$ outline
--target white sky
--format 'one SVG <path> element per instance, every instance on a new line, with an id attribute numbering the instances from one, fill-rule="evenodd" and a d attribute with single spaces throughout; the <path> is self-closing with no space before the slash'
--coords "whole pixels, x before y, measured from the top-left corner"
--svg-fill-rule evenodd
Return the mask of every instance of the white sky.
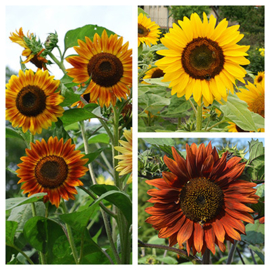
<path id="1" fill-rule="evenodd" d="M 54 5 L 20 6 L 8 6 L 7 3 L 5 12 L 6 18 L 5 36 L 4 36 L 6 48 L 5 54 L 6 58 L 6 65 L 15 71 L 19 71 L 20 68 L 19 59 L 24 48 L 13 42 L 9 39 L 10 33 L 22 27 L 25 35 L 26 35 L 28 30 L 32 33 L 36 34 L 37 38 L 40 38 L 41 42 L 45 41 L 49 33 L 53 33 L 57 31 L 59 40 L 58 45 L 63 53 L 64 47 L 64 36 L 67 31 L 81 27 L 87 24 L 97 24 L 97 25 L 108 29 L 123 37 L 125 42 L 129 41 L 129 48 L 131 48 L 130 42 L 132 38 L 132 6 L 124 6 L 120 5 L 108 6 L 107 5 L 99 6 L 88 5 L 88 6 L 79 5 L 71 6 Z M 60 79 L 63 75 L 62 71 L 55 64 L 48 67 L 51 73 L 56 79 Z M 65 56 L 76 53 L 72 48 L 66 52 Z M 32 68 L 36 71 L 36 67 L 30 63 L 26 63 L 27 68 Z M 58 50 L 54 49 L 52 53 L 58 56 Z M 66 61 L 65 63 L 66 68 L 70 67 Z M 21 58 L 24 60 L 27 58 L 23 57 Z"/>

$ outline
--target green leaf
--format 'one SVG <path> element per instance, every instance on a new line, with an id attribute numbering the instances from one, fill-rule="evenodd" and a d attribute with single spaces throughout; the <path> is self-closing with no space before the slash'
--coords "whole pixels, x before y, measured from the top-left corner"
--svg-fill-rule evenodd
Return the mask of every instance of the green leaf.
<path id="1" fill-rule="evenodd" d="M 235 95 L 229 94 L 226 104 L 221 106 L 220 108 L 221 110 L 224 114 L 225 118 L 233 122 L 242 129 L 246 131 L 256 131 L 257 129 L 253 119 L 252 114 L 248 108 L 247 103 L 241 100 Z"/>
<path id="2" fill-rule="evenodd" d="M 100 196 L 105 193 L 112 190 L 120 190 L 115 186 L 111 185 L 99 184 L 95 184 L 97 185 L 92 185 L 90 188 L 93 192 L 99 196 Z"/>
<path id="3" fill-rule="evenodd" d="M 145 82 L 156 85 L 162 86 L 164 87 L 169 88 L 169 86 L 170 82 L 163 82 L 162 83 L 163 77 L 159 78 L 156 78 L 144 79 Z"/>
<path id="4" fill-rule="evenodd" d="M 61 95 L 65 98 L 63 102 L 61 104 L 62 107 L 70 106 L 74 103 L 80 100 L 80 95 L 74 93 L 74 92 L 71 88 L 67 88 L 64 84 L 61 83 L 60 85 L 60 89 Z"/>
<path id="5" fill-rule="evenodd" d="M 88 162 L 84 165 L 86 165 L 92 162 L 99 156 L 101 152 L 105 150 L 107 148 L 100 148 L 94 152 L 92 152 L 88 154 L 87 154 L 83 157 L 88 159 Z"/>
<path id="6" fill-rule="evenodd" d="M 13 208 L 21 205 L 38 201 L 42 199 L 48 193 L 36 193 L 29 197 L 24 198 L 26 197 L 12 198 L 6 199 L 6 210 L 8 210 L 13 209 Z"/>
<path id="7" fill-rule="evenodd" d="M 143 138 L 143 140 L 147 143 L 155 145 L 159 145 L 163 146 L 161 145 L 175 146 L 175 141 L 173 139 L 169 138 L 157 138 L 153 139 L 149 138 Z"/>
<path id="8" fill-rule="evenodd" d="M 126 218 L 129 224 L 133 223 L 132 222 L 132 204 L 130 199 L 127 194 L 121 191 L 113 190 L 111 190 L 101 195 L 95 202 L 95 204 L 100 202 L 100 201 L 104 199 L 110 202 L 119 208 L 122 212 Z"/>
<path id="9" fill-rule="evenodd" d="M 166 256 L 167 257 L 159 256 L 155 258 L 158 259 L 156 260 L 163 262 L 167 264 L 178 264 L 177 260 L 175 258 Z"/>
<path id="10" fill-rule="evenodd" d="M 11 246 L 11 247 L 14 246 L 14 238 L 18 225 L 18 223 L 14 221 L 6 221 L 6 245 Z"/>
<path id="11" fill-rule="evenodd" d="M 247 224 L 246 227 L 246 235 L 242 235 L 241 237 L 241 241 L 242 240 L 253 245 L 260 244 L 264 243 L 264 224 L 259 223 L 259 220 L 256 220 L 254 224 Z"/>
<path id="12" fill-rule="evenodd" d="M 264 254 L 261 249 L 256 246 L 250 245 L 247 247 L 249 248 L 255 252 L 259 257 L 262 261 L 264 264 L 265 260 L 264 258 L 265 258 Z"/>
<path id="13" fill-rule="evenodd" d="M 24 140 L 22 136 L 13 129 L 8 127 L 6 127 L 6 138 L 12 138 L 17 139 Z"/>
<path id="14" fill-rule="evenodd" d="M 82 27 L 77 28 L 72 30 L 69 30 L 66 34 L 64 39 L 65 51 L 69 48 L 73 47 L 74 46 L 78 46 L 78 39 L 84 41 L 86 36 L 92 40 L 93 42 L 93 38 L 96 33 L 99 34 L 100 37 L 105 29 L 108 35 L 115 34 L 115 33 L 110 30 L 109 30 L 106 28 L 95 25 L 93 25 L 89 24 Z"/>
<path id="15" fill-rule="evenodd" d="M 100 133 L 102 134 L 99 134 L 92 136 L 88 139 L 88 144 L 101 143 L 109 144 L 110 140 L 109 136 L 105 133 Z M 84 148 L 84 146 L 83 142 L 79 144 L 78 143 L 77 149 L 80 150 Z"/>
<path id="16" fill-rule="evenodd" d="M 57 137 L 60 141 L 61 138 L 63 138 L 64 142 L 68 140 L 69 138 L 70 140 L 70 137 L 66 130 L 65 129 L 63 125 L 63 123 L 59 117 L 58 120 L 58 121 L 54 123 L 53 128 L 52 135 L 53 137 Z"/>
<path id="17" fill-rule="evenodd" d="M 78 83 L 74 83 L 73 80 L 73 78 L 67 75 L 67 72 L 60 80 L 62 84 L 64 84 L 66 88 L 70 88 L 78 85 Z"/>
<path id="18" fill-rule="evenodd" d="M 148 16 L 148 12 L 147 14 L 142 8 L 138 8 L 138 15 L 141 13 L 147 16 Z"/>
<path id="19" fill-rule="evenodd" d="M 82 108 L 77 108 L 66 110 L 63 115 L 60 119 L 62 120 L 64 126 L 70 125 L 70 124 L 81 121 L 93 118 L 96 118 L 96 115 L 84 107 Z M 95 106 L 95 105 L 97 106 L 96 104 L 92 104 Z M 90 105 L 89 103 L 88 105 Z"/>
<path id="20" fill-rule="evenodd" d="M 48 253 L 48 257 L 47 255 L 48 260 L 47 263 L 51 263 L 53 259 L 53 248 L 54 244 L 58 237 L 64 236 L 65 234 L 61 226 L 57 223 L 56 222 L 44 217 L 40 216 L 35 216 L 28 220 L 25 224 L 23 231 L 25 237 L 29 243 L 31 245 L 36 249 L 44 253 Z"/>
<path id="21" fill-rule="evenodd" d="M 158 235 L 154 235 L 156 236 L 152 236 L 147 242 L 149 244 L 161 245 L 165 245 L 165 239 L 163 238 L 159 238 Z"/>
<path id="22" fill-rule="evenodd" d="M 177 95 L 173 95 L 171 99 L 170 106 L 169 104 L 167 115 L 171 115 L 178 114 L 185 112 L 187 112 L 191 107 L 191 106 L 189 101 L 185 99 L 185 97 L 178 98 Z"/>

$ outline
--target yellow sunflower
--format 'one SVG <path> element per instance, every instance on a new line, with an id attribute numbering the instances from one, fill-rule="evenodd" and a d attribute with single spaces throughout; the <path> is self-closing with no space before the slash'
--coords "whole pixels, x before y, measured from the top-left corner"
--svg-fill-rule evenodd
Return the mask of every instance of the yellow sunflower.
<path id="1" fill-rule="evenodd" d="M 11 33 L 11 36 L 9 37 L 12 42 L 16 43 L 25 48 L 22 53 L 22 56 L 24 56 L 28 58 L 26 60 L 22 62 L 24 64 L 30 62 L 34 64 L 37 67 L 41 69 L 43 68 L 45 70 L 47 69 L 46 64 L 48 61 L 45 57 L 41 56 L 45 49 L 44 49 L 39 41 L 36 41 L 36 38 L 34 34 L 28 31 L 27 36 L 25 36 L 21 27 L 16 33 Z M 33 51 L 33 48 L 29 48 L 31 43 L 36 51 Z"/>
<path id="2" fill-rule="evenodd" d="M 232 122 L 228 122 L 229 126 L 227 126 L 228 132 L 249 132 L 251 131 L 246 131 L 242 129 L 234 123 Z"/>
<path id="3" fill-rule="evenodd" d="M 265 117 L 265 87 L 264 83 L 260 83 L 256 85 L 252 84 L 253 83 L 248 82 L 248 84 L 244 86 L 248 89 L 239 89 L 240 91 L 237 95 L 240 99 L 244 101 L 248 104 L 248 108 L 249 110 L 262 116 L 263 117 Z M 260 129 L 259 131 L 264 132 L 264 129 Z"/>
<path id="4" fill-rule="evenodd" d="M 40 134 L 43 128 L 47 129 L 52 123 L 57 121 L 57 117 L 61 117 L 63 115 L 64 109 L 59 105 L 65 98 L 58 93 L 60 92 L 55 92 L 61 82 L 58 80 L 53 80 L 54 76 L 50 76 L 47 70 L 45 71 L 39 70 L 34 74 L 33 70 L 28 70 L 24 73 L 20 69 L 19 73 L 19 77 L 12 75 L 7 85 L 6 83 L 6 119 L 10 121 L 13 127 L 22 127 L 23 132 L 29 131 L 35 135 L 36 133 Z"/>
<path id="5" fill-rule="evenodd" d="M 256 85 L 262 83 L 260 84 L 264 84 L 265 80 L 265 72 L 264 71 L 262 72 L 258 72 L 258 73 L 254 80 L 254 84 Z"/>
<path id="6" fill-rule="evenodd" d="M 220 101 L 222 99 L 226 101 L 229 89 L 233 93 L 234 90 L 233 85 L 236 79 L 244 83 L 243 78 L 247 72 L 239 65 L 246 65 L 250 63 L 245 57 L 250 46 L 241 46 L 236 44 L 245 36 L 238 31 L 240 25 L 235 25 L 227 28 L 228 22 L 225 18 L 215 27 L 216 19 L 212 14 L 209 20 L 204 12 L 202 22 L 197 13 L 193 13 L 190 18 L 184 17 L 183 21 L 179 20 L 179 25 L 174 23 L 172 28 L 161 40 L 162 44 L 168 48 L 167 50 L 161 50 L 156 53 L 165 56 L 156 62 L 156 65 L 164 71 L 165 75 L 163 81 L 170 82 L 171 94 L 173 95 L 177 93 L 178 98 L 184 96 L 188 99 L 193 95 L 195 102 L 201 106 L 202 97 L 205 106 L 212 104 L 214 100 Z"/>
<path id="7" fill-rule="evenodd" d="M 151 66 L 149 66 L 149 68 L 146 72 L 144 77 L 142 78 L 144 79 L 159 78 L 160 78 L 164 76 L 164 72 L 159 68 L 157 67 L 151 68 Z M 150 84 L 144 81 L 141 82 L 144 84 Z"/>
<path id="8" fill-rule="evenodd" d="M 127 100 L 127 96 L 131 93 L 129 89 L 132 84 L 132 49 L 128 50 L 128 42 L 123 45 L 123 37 L 118 38 L 117 34 L 108 37 L 107 32 L 104 30 L 101 37 L 96 33 L 93 38 L 93 42 L 87 37 L 85 37 L 86 42 L 79 40 L 78 41 L 79 46 L 75 46 L 74 49 L 79 55 L 66 57 L 66 60 L 74 67 L 67 70 L 69 76 L 73 78 L 73 82 L 80 83 L 84 83 L 91 78 L 91 80 L 84 93 L 84 95 L 90 93 L 90 102 L 97 103 L 102 107 L 104 106 L 109 107 L 111 103 L 114 107 L 117 97 L 120 101 L 122 97 Z"/>
<path id="9" fill-rule="evenodd" d="M 96 179 L 97 184 L 113 185 L 115 185 L 114 181 L 109 177 L 106 179 L 105 178 L 103 175 L 99 175 Z"/>
<path id="10" fill-rule="evenodd" d="M 83 176 L 89 170 L 84 165 L 87 163 L 88 159 L 81 159 L 85 156 L 79 150 L 75 150 L 75 145 L 71 143 L 71 139 L 64 143 L 62 137 L 59 141 L 57 137 L 50 137 L 47 143 L 43 138 L 41 142 L 31 143 L 31 149 L 26 149 L 27 156 L 21 157 L 22 163 L 18 164 L 17 176 L 21 178 L 18 183 L 24 183 L 21 188 L 24 192 L 22 193 L 29 193 L 28 196 L 42 192 L 48 193 L 44 198 L 44 202 L 49 201 L 54 205 L 59 206 L 61 197 L 66 200 L 71 199 L 75 199 L 74 194 L 77 194 L 76 187 L 84 184 L 78 179 Z"/>
<path id="11" fill-rule="evenodd" d="M 149 46 L 156 44 L 159 38 L 160 33 L 162 33 L 158 30 L 159 28 L 159 26 L 153 21 L 145 15 L 141 13 L 140 13 L 138 17 L 138 47 L 142 44 L 144 43 Z"/>
<path id="12" fill-rule="evenodd" d="M 124 133 L 124 137 L 125 137 L 127 141 L 119 140 L 119 143 L 123 146 L 116 146 L 115 149 L 119 152 L 123 154 L 121 155 L 115 156 L 114 158 L 122 160 L 117 164 L 116 170 L 120 172 L 119 174 L 120 176 L 128 174 L 132 172 L 132 128 L 129 130 L 125 130 Z M 127 184 L 131 183 L 132 181 L 132 173 L 127 181 Z"/>

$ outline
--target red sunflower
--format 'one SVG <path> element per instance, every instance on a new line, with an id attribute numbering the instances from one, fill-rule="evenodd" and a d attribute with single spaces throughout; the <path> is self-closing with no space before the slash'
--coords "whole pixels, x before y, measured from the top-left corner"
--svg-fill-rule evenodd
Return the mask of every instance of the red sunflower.
<path id="1" fill-rule="evenodd" d="M 75 150 L 75 145 L 71 143 L 71 138 L 64 143 L 62 137 L 59 141 L 57 137 L 50 137 L 47 143 L 43 138 L 41 142 L 31 143 L 31 149 L 26 149 L 27 156 L 21 157 L 22 163 L 18 164 L 17 176 L 21 178 L 18 183 L 23 183 L 21 189 L 30 196 L 37 193 L 44 192 L 48 194 L 44 198 L 44 202 L 49 201 L 57 207 L 59 206 L 61 197 L 66 200 L 71 199 L 75 199 L 74 194 L 77 194 L 75 186 L 81 186 L 84 184 L 78 179 L 84 175 L 88 170 L 84 165 L 87 163 L 88 159 L 81 159 L 85 156 L 79 150 Z"/>
<path id="2" fill-rule="evenodd" d="M 163 238 L 169 238 L 169 245 L 172 246 L 178 243 L 181 249 L 186 242 L 186 250 L 189 255 L 191 248 L 194 255 L 198 252 L 204 253 L 207 248 L 215 255 L 215 243 L 223 253 L 227 249 L 223 241 L 227 240 L 233 243 L 236 240 L 241 240 L 240 234 L 245 234 L 245 227 L 243 222 L 254 223 L 254 218 L 249 214 L 254 211 L 245 205 L 245 203 L 257 203 L 259 197 L 255 195 L 256 189 L 254 189 L 256 184 L 243 180 L 238 179 L 241 175 L 245 167 L 245 163 L 240 163 L 241 159 L 240 157 L 227 158 L 227 152 L 220 158 L 215 147 L 212 149 L 211 141 L 206 148 L 203 143 L 197 148 L 196 144 L 186 145 L 186 159 L 180 156 L 174 147 L 172 147 L 173 160 L 164 155 L 164 161 L 171 172 L 165 171 L 162 174 L 163 178 L 145 181 L 150 185 L 157 187 L 159 189 L 149 189 L 148 194 L 153 197 L 148 201 L 155 204 L 154 206 L 146 208 L 146 212 L 152 215 L 145 222 L 152 224 L 153 228 L 159 231 L 158 237 Z"/>

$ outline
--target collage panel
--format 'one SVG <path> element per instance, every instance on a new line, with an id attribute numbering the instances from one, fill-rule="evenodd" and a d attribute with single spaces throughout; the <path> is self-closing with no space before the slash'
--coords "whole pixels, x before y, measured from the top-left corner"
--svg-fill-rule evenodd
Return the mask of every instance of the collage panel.
<path id="1" fill-rule="evenodd" d="M 95 265 L 132 265 L 132 69 L 132 21 L 133 7 L 129 5 L 116 6 L 92 5 L 88 3 L 84 5 L 53 5 L 5 5 L 6 30 L 5 35 L 6 49 L 5 53 L 6 81 L 5 93 L 6 109 L 6 127 L 5 172 L 6 176 L 5 195 L 6 246 L 5 261 L 6 265 Z"/>
<path id="2" fill-rule="evenodd" d="M 211 264 L 219 265 L 226 264 L 264 264 L 265 242 L 265 216 L 264 212 L 265 192 L 264 180 L 265 176 L 264 160 L 265 152 L 265 140 L 261 138 L 238 138 L 215 138 L 138 138 L 138 263 L 144 265 L 152 264 L 157 265 L 167 264 L 174 265 Z"/>
<path id="3" fill-rule="evenodd" d="M 265 24 L 264 15 L 265 9 L 263 5 L 237 6 L 138 6 L 138 132 L 264 132 L 265 102 L 265 45 L 264 30 Z"/>

